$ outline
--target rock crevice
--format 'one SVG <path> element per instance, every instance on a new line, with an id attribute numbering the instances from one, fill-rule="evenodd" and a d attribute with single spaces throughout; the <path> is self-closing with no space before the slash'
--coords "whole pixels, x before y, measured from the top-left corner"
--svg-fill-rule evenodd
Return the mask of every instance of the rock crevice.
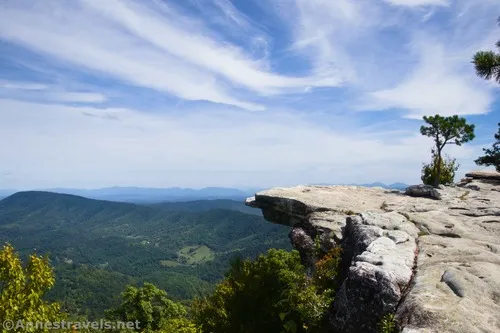
<path id="1" fill-rule="evenodd" d="M 481 332 L 500 332 L 500 173 L 471 173 L 456 186 L 433 189 L 422 187 L 413 187 L 405 192 L 350 186 L 300 186 L 292 188 L 276 188 L 258 193 L 246 201 L 249 206 L 260 208 L 267 220 L 292 227 L 290 238 L 293 245 L 300 253 L 304 264 L 312 268 L 315 262 L 314 252 L 317 241 L 326 250 L 336 245 L 343 246 L 343 279 L 327 317 L 329 330 L 333 332 L 377 332 L 377 324 L 385 314 L 394 313 L 401 331 L 406 333 Z"/>

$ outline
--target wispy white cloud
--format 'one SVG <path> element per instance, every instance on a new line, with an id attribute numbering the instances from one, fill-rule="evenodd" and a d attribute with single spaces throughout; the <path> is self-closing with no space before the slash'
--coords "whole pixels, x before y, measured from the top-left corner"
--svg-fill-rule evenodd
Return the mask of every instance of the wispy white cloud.
<path id="1" fill-rule="evenodd" d="M 451 0 L 382 0 L 388 3 L 394 5 L 405 6 L 410 7 L 431 6 L 449 6 L 451 2 Z"/>
<path id="2" fill-rule="evenodd" d="M 415 46 L 420 56 L 418 64 L 415 69 L 411 72 L 395 87 L 388 89 L 376 91 L 370 94 L 370 102 L 363 107 L 367 109 L 404 109 L 409 110 L 408 117 L 420 119 L 423 115 L 436 114 L 447 116 L 456 114 L 461 115 L 477 115 L 489 112 L 493 97 L 486 84 L 475 77 L 474 73 L 462 69 L 462 65 L 457 67 L 456 54 L 449 50 L 445 50 L 443 45 L 439 43 L 429 43 L 430 39 L 427 39 Z"/>
<path id="3" fill-rule="evenodd" d="M 415 56 L 415 65 L 407 72 L 402 74 L 400 82 L 389 88 L 377 90 L 369 94 L 367 99 L 372 101 L 363 107 L 367 109 L 405 109 L 409 111 L 407 116 L 413 118 L 420 118 L 425 114 L 460 115 L 478 115 L 490 112 L 495 93 L 491 85 L 476 77 L 471 61 L 472 55 L 484 45 L 492 45 L 498 35 L 493 28 L 497 13 L 493 9 L 500 11 L 500 3 L 493 4 L 486 0 L 479 0 L 472 7 L 468 2 L 458 1 L 451 9 L 454 14 L 450 20 L 448 28 L 444 29 L 434 23 L 426 26 L 422 26 L 419 31 L 412 32 L 409 56 Z M 476 19 L 481 16 L 481 20 Z"/>
<path id="4" fill-rule="evenodd" d="M 6 89 L 27 90 L 44 90 L 48 88 L 49 86 L 44 84 L 25 82 L 18 82 L 0 81 L 0 89 Z"/>
<path id="5" fill-rule="evenodd" d="M 251 29 L 251 24 L 249 18 L 245 15 L 238 11 L 238 9 L 228 0 L 213 0 L 215 6 L 221 10 L 226 18 L 232 21 L 238 25 L 246 29 Z"/>
<path id="6" fill-rule="evenodd" d="M 0 39 L 14 50 L 1 56 L 3 60 L 23 62 L 22 68 L 40 80 L 31 81 L 21 74 L 16 82 L 0 76 L 0 140 L 9 140 L 13 145 L 0 146 L 0 153 L 7 161 L 0 170 L 11 174 L 0 186 L 101 186 L 123 184 L 151 186 L 256 185 L 286 185 L 294 183 L 396 181 L 417 182 L 421 163 L 427 160 L 432 142 L 418 134 L 419 123 L 414 120 L 425 114 L 481 115 L 491 110 L 495 96 L 491 85 L 476 78 L 469 58 L 478 49 L 491 48 L 498 38 L 495 23 L 500 7 L 496 0 L 417 1 L 389 0 L 261 0 L 245 3 L 223 0 L 200 1 L 122 0 L 27 1 L 0 1 Z M 463 161 L 464 169 L 480 152 L 480 147 L 468 145 L 464 147 L 452 147 L 449 152 Z M 250 8 L 257 4 L 273 21 L 259 20 Z M 262 113 L 241 112 L 241 108 L 248 110 L 267 110 Z M 201 106 L 191 101 L 209 101 Z"/>
<path id="7" fill-rule="evenodd" d="M 79 92 L 60 92 L 54 91 L 56 92 L 51 92 L 45 95 L 49 100 L 61 102 L 94 103 L 103 103 L 108 99 L 104 95 L 99 93 Z"/>
<path id="8" fill-rule="evenodd" d="M 3 180 L 0 187 L 25 186 L 76 186 L 91 187 L 121 184 L 126 185 L 140 184 L 146 186 L 214 186 L 264 186 L 319 182 L 366 182 L 377 180 L 390 182 L 397 180 L 417 183 L 421 162 L 428 159 L 431 142 L 417 133 L 403 133 L 390 140 L 379 139 L 387 135 L 383 130 L 369 130 L 346 128 L 340 124 L 334 130 L 308 117 L 281 111 L 262 118 L 235 111 L 193 110 L 182 115 L 165 112 L 150 115 L 127 109 L 104 109 L 28 103 L 0 99 L 0 141 L 8 140 L 10 145 L 0 145 L 0 154 L 4 157 L 0 172 L 14 172 L 21 180 L 10 177 Z M 470 159 L 480 149 L 471 145 L 453 149 L 454 157 Z"/>
<path id="9" fill-rule="evenodd" d="M 57 86 L 46 84 L 42 84 L 26 82 L 8 81 L 0 81 L 0 98 L 3 97 L 15 98 L 21 100 L 28 100 L 32 99 L 42 101 L 67 103 L 102 103 L 106 101 L 107 97 L 101 93 L 78 91 L 70 91 L 62 89 Z"/>
<path id="10" fill-rule="evenodd" d="M 253 110 L 263 107 L 234 98 L 217 82 L 216 78 L 168 54 L 146 45 L 140 40 L 135 39 L 101 18 L 99 14 L 85 7 L 74 6 L 77 2 L 64 2 L 69 6 L 58 7 L 56 3 L 47 1 L 37 5 L 34 10 L 27 11 L 23 8 L 10 8 L 0 11 L 0 37 L 21 44 L 36 51 L 56 57 L 72 65 L 77 65 L 106 74 L 129 83 L 171 93 L 187 100 L 207 100 L 217 103 L 226 103 Z M 73 44 L 78 42 L 78 48 Z"/>
<path id="11" fill-rule="evenodd" d="M 70 2 L 39 2 L 29 11 L 25 0 L 16 5 L 5 8 L 0 12 L 0 37 L 63 60 L 67 63 L 86 67 L 139 86 L 165 91 L 187 100 L 205 100 L 233 105 L 248 109 L 263 109 L 260 105 L 237 98 L 231 93 L 230 84 L 252 90 L 262 94 L 274 94 L 289 89 L 338 84 L 332 80 L 325 80 L 320 77 L 289 77 L 266 71 L 260 63 L 246 56 L 243 50 L 216 37 L 197 20 L 175 19 L 180 16 L 174 9 L 158 1 L 146 3 L 122 0 L 97 1 L 90 0 Z M 241 20 L 233 9 L 233 17 Z"/>
<path id="12" fill-rule="evenodd" d="M 277 3 L 283 11 L 280 15 L 288 25 L 292 38 L 289 50 L 302 55 L 307 61 L 302 66 L 309 67 L 308 75 L 299 77 L 288 76 L 272 71 L 269 54 L 269 36 L 254 31 L 252 21 L 228 0 L 214 0 L 210 2 L 232 26 L 250 31 L 251 49 L 226 41 L 224 34 L 211 30 L 204 22 L 209 18 L 185 16 L 176 6 L 158 0 L 141 2 L 129 0 L 81 0 L 63 3 L 54 1 L 36 2 L 33 10 L 26 10 L 29 2 L 22 0 L 5 7 L 0 13 L 0 37 L 62 60 L 69 66 L 75 65 L 104 74 L 131 84 L 169 93 L 186 100 L 203 100 L 232 105 L 251 110 L 264 110 L 266 103 L 259 97 L 287 93 L 304 93 L 315 87 L 329 87 L 344 86 L 369 91 L 365 98 L 372 98 L 371 106 L 408 109 L 413 116 L 447 107 L 463 114 L 479 114 L 487 112 L 491 97 L 484 85 L 478 86 L 467 71 L 455 69 L 448 53 L 457 52 L 457 46 L 479 37 L 479 33 L 459 34 L 462 22 L 476 16 L 478 8 L 483 12 L 498 7 L 489 0 L 478 0 L 474 7 L 461 0 L 451 7 L 452 12 L 460 16 L 460 20 L 436 37 L 436 30 L 431 21 L 427 27 L 410 20 L 409 14 L 392 10 L 381 1 L 356 1 L 298 0 Z M 428 59 L 434 50 L 428 48 L 418 54 L 407 53 L 406 45 L 415 43 L 412 28 L 419 29 L 420 45 L 434 45 L 442 57 L 433 56 L 435 69 Z M 391 4 L 410 6 L 427 5 L 442 6 L 451 4 L 443 0 L 390 0 Z M 389 29 L 400 29 L 393 42 L 382 34 Z M 414 89 L 421 89 L 427 97 L 425 102 L 412 96 Z M 455 37 L 463 36 L 449 45 L 449 34 Z M 429 22 L 429 11 L 422 16 Z M 478 99 L 475 106 L 469 101 Z M 453 95 L 459 97 L 452 102 Z"/>
<path id="13" fill-rule="evenodd" d="M 492 45 L 498 36 L 494 29 L 494 23 L 500 9 L 500 4 L 488 0 L 468 1 L 458 0 L 454 2 L 442 0 L 394 0 L 380 1 L 316 1 L 294 0 L 294 7 L 283 17 L 294 29 L 294 40 L 293 49 L 304 53 L 312 60 L 315 70 L 339 78 L 347 86 L 358 91 L 359 101 L 351 101 L 354 109 L 375 110 L 407 110 L 406 117 L 419 118 L 425 114 L 444 114 L 477 115 L 489 112 L 494 96 L 490 86 L 476 77 L 470 63 L 472 54 L 484 45 Z M 438 12 L 442 20 L 438 22 L 432 19 Z M 401 6 L 413 9 L 406 11 L 397 10 Z M 441 10 L 448 11 L 444 17 Z"/>

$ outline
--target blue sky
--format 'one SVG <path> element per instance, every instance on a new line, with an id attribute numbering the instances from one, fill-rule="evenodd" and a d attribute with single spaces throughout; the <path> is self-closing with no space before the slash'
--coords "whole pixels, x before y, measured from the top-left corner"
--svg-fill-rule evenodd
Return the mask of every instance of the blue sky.
<path id="1" fill-rule="evenodd" d="M 499 0 L 191 0 L 71 0 L 5 0 L 0 2 L 0 188 L 139 186 L 164 187 L 242 186 L 263 187 L 310 183 L 419 182 L 421 163 L 428 161 L 432 142 L 418 134 L 422 116 L 438 113 L 442 115 L 461 114 L 477 126 L 477 139 L 461 147 L 450 147 L 445 150 L 462 164 L 459 174 L 477 168 L 472 161 L 491 143 L 500 118 L 500 86 L 477 78 L 470 60 L 476 50 L 493 48 L 500 35 L 496 20 L 500 13 Z"/>

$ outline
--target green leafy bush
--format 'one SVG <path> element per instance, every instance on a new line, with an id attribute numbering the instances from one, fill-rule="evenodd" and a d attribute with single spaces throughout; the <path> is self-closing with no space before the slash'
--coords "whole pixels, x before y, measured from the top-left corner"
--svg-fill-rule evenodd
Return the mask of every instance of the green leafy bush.
<path id="1" fill-rule="evenodd" d="M 315 270 L 313 276 L 313 281 L 315 286 L 321 291 L 327 291 L 331 290 L 336 289 L 336 281 L 340 273 L 340 266 L 342 250 L 341 246 L 336 246 L 324 255 L 315 265 Z"/>
<path id="2" fill-rule="evenodd" d="M 456 163 L 456 159 L 453 159 L 447 156 L 441 159 L 440 177 L 439 184 L 448 185 L 452 184 L 454 182 L 455 174 L 459 167 L 459 163 Z M 430 185 L 434 185 L 436 180 L 437 174 L 437 170 L 436 166 L 438 162 L 438 158 L 437 154 L 433 153 L 433 159 L 431 163 L 423 165 L 421 173 L 421 179 L 424 184 Z"/>
<path id="3" fill-rule="evenodd" d="M 48 290 L 54 286 L 55 280 L 54 274 L 47 257 L 42 257 L 35 254 L 30 255 L 27 263 L 24 267 L 19 255 L 10 244 L 6 244 L 0 251 L 0 320 L 3 324 L 8 321 L 16 324 L 14 331 L 33 332 L 49 332 L 48 328 L 29 326 L 29 323 L 46 322 L 59 322 L 67 316 L 60 311 L 60 305 L 56 302 L 51 303 L 44 300 L 43 297 Z"/>
<path id="4" fill-rule="evenodd" d="M 107 318 L 111 320 L 117 320 L 125 322 L 139 322 L 139 327 L 135 327 L 137 331 L 146 332 L 152 332 L 167 328 L 171 329 L 173 324 L 177 325 L 181 322 L 171 322 L 171 320 L 178 319 L 184 319 L 187 313 L 183 305 L 175 302 L 169 299 L 165 291 L 159 289 L 151 283 L 144 283 L 143 287 L 138 288 L 133 286 L 128 286 L 122 294 L 122 302 L 119 307 L 105 311 Z"/>
<path id="5" fill-rule="evenodd" d="M 158 333 L 202 333 L 201 329 L 192 322 L 189 320 L 185 318 L 176 318 L 178 319 L 173 319 L 167 320 L 164 326 L 163 327 Z"/>
<path id="6" fill-rule="evenodd" d="M 215 292 L 208 297 L 196 300 L 193 304 L 193 311 L 194 321 L 199 324 L 205 333 L 242 333 L 283 332 L 297 333 L 314 331 L 321 323 L 324 314 L 333 299 L 331 290 L 319 287 L 314 283 L 315 279 L 307 276 L 305 267 L 301 264 L 298 252 L 271 249 L 265 255 L 261 255 L 255 260 L 238 260 L 234 261 L 226 277 L 216 288 Z"/>
<path id="7" fill-rule="evenodd" d="M 380 322 L 379 325 L 378 329 L 379 333 L 395 333 L 397 332 L 395 319 L 394 314 L 390 313 L 390 314 L 385 315 Z"/>

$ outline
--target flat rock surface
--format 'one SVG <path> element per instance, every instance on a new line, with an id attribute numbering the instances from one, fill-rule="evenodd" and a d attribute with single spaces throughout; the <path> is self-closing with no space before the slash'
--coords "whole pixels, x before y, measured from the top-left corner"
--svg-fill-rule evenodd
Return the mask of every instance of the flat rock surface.
<path id="1" fill-rule="evenodd" d="M 499 180 L 500 182 L 500 173 L 493 171 L 473 171 L 468 173 L 464 176 L 476 179 L 486 179 Z"/>
<path id="2" fill-rule="evenodd" d="M 308 229 L 329 231 L 341 242 L 346 232 L 346 217 L 357 216 L 349 232 L 362 235 L 357 238 L 348 278 L 354 282 L 346 285 L 354 288 L 350 295 L 361 294 L 360 288 L 371 288 L 370 295 L 379 288 L 391 288 L 391 295 L 387 296 L 390 304 L 398 297 L 402 299 L 396 306 L 396 317 L 404 332 L 437 333 L 455 332 L 472 333 L 500 332 L 500 184 L 495 181 L 500 179 L 500 174 L 488 172 L 486 176 L 482 173 L 469 173 L 464 181 L 457 186 L 437 189 L 442 200 L 407 196 L 402 192 L 383 189 L 351 186 L 300 186 L 289 188 L 276 188 L 258 193 L 247 201 L 248 205 L 261 208 L 266 218 L 273 222 Z M 344 306 L 357 307 L 364 311 L 356 298 L 349 299 L 349 290 L 344 289 L 344 300 L 336 300 L 336 309 L 332 309 L 332 324 L 340 325 L 342 331 L 362 332 L 361 328 L 352 326 L 353 316 Z M 362 281 L 371 276 L 384 276 L 380 285 Z M 359 244 L 359 237 L 364 239 Z"/>

